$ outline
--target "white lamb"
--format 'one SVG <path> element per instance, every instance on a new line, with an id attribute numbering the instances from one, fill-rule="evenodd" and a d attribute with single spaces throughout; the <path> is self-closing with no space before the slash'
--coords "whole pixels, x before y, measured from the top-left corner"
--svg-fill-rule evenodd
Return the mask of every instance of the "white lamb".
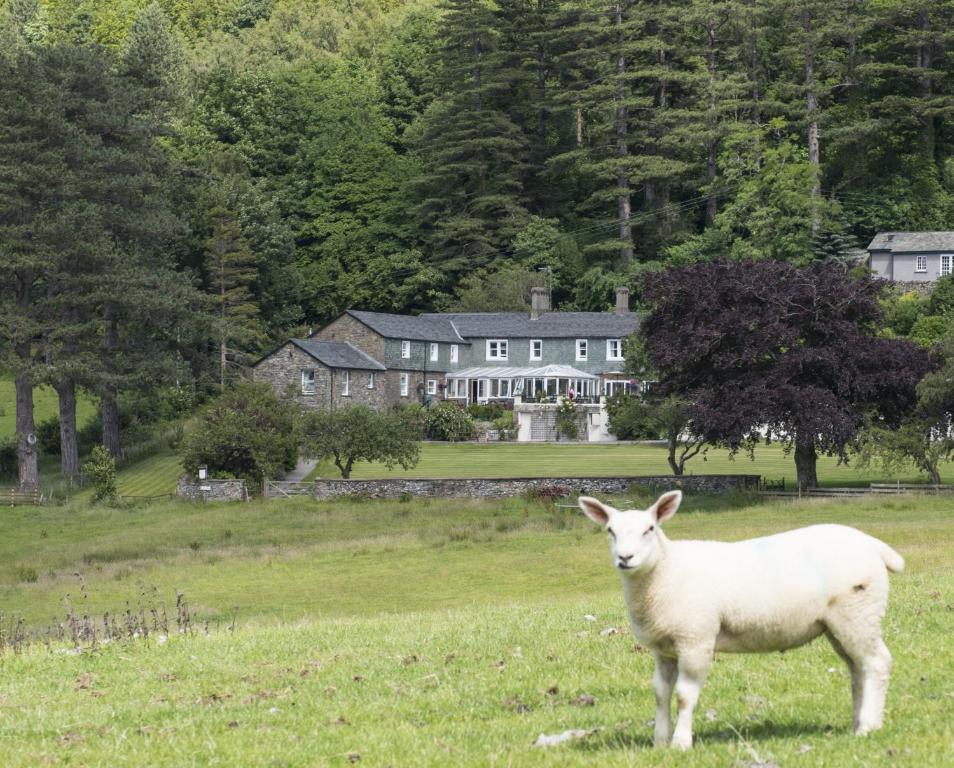
<path id="1" fill-rule="evenodd" d="M 692 714 L 715 651 L 756 652 L 780 651 L 800 646 L 824 634 L 851 670 L 854 732 L 859 735 L 881 728 L 892 655 L 882 641 L 880 623 L 887 607 L 888 571 L 901 572 L 904 559 L 880 540 L 842 525 L 817 525 L 767 537 L 732 543 L 709 541 L 669 541 L 659 526 L 676 512 L 682 497 L 680 490 L 663 494 L 648 510 L 619 511 L 591 497 L 580 497 L 579 504 L 585 514 L 608 531 L 613 565 L 621 572 L 625 599 L 633 635 L 655 654 L 655 745 L 688 748 L 692 745 Z M 671 696 L 674 687 L 677 700 L 677 717 L 674 732 L 671 720 Z"/>

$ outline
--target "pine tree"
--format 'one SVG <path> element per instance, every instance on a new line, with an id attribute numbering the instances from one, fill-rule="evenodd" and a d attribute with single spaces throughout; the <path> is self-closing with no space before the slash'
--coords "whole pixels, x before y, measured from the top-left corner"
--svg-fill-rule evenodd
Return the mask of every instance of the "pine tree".
<path id="1" fill-rule="evenodd" d="M 521 127 L 503 110 L 513 81 L 513 69 L 501 65 L 503 58 L 491 56 L 498 43 L 492 7 L 481 0 L 449 0 L 440 30 L 444 43 L 440 81 L 441 96 L 432 103 L 409 139 L 425 169 L 414 185 L 415 215 L 431 259 L 453 284 L 467 270 L 496 265 L 503 250 L 526 220 L 522 179 L 525 175 L 528 140 Z"/>
<path id="2" fill-rule="evenodd" d="M 221 208 L 211 212 L 211 235 L 206 242 L 207 265 L 206 270 L 217 316 L 217 331 L 219 351 L 220 389 L 225 390 L 229 366 L 244 367 L 249 349 L 255 348 L 261 341 L 261 333 L 258 323 L 258 308 L 252 300 L 251 285 L 257 275 L 255 257 L 243 235 L 235 215 Z"/>

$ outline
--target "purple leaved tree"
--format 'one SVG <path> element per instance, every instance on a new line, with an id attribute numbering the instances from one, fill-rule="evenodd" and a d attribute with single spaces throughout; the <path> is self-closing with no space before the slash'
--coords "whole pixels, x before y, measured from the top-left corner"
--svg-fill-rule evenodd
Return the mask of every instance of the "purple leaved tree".
<path id="1" fill-rule="evenodd" d="M 650 311 L 640 330 L 650 362 L 658 370 L 663 390 L 688 398 L 693 429 L 708 441 L 736 450 L 754 447 L 760 440 L 777 440 L 794 449 L 798 483 L 803 487 L 817 486 L 816 464 L 819 453 L 844 457 L 867 413 L 874 413 L 894 425 L 916 402 L 916 385 L 932 365 L 927 352 L 907 341 L 876 336 L 880 320 L 879 284 L 868 277 L 851 276 L 840 264 L 818 262 L 801 269 L 783 261 L 717 261 L 646 275 L 643 288 Z"/>

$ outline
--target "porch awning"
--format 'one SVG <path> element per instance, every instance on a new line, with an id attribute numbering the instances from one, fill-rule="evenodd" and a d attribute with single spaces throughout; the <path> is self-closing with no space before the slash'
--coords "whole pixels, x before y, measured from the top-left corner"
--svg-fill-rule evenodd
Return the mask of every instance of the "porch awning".
<path id="1" fill-rule="evenodd" d="M 534 368 L 526 367 L 507 367 L 497 366 L 475 367 L 447 373 L 447 379 L 504 379 L 527 378 L 550 378 L 595 380 L 600 378 L 596 375 L 587 373 L 566 365 L 548 365 Z"/>

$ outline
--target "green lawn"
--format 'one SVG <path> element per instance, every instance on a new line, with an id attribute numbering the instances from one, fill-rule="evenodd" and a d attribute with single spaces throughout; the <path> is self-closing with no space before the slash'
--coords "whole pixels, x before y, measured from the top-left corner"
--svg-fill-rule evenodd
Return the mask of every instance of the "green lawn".
<path id="1" fill-rule="evenodd" d="M 0 438 L 12 438 L 15 434 L 15 424 L 16 404 L 14 382 L 10 375 L 0 375 Z M 56 392 L 50 386 L 39 386 L 34 389 L 34 416 L 36 425 L 58 416 L 58 402 Z M 77 423 L 80 428 L 96 416 L 96 402 L 81 390 L 77 394 Z"/>
<path id="2" fill-rule="evenodd" d="M 667 451 L 663 446 L 625 443 L 593 444 L 578 443 L 556 444 L 524 443 L 424 443 L 418 465 L 408 471 L 398 467 L 390 471 L 380 464 L 359 463 L 353 468 L 352 478 L 406 477 L 410 478 L 584 476 L 672 474 L 667 462 Z M 780 446 L 760 446 L 756 451 L 754 461 L 744 454 L 732 458 L 726 450 L 712 449 L 687 463 L 687 474 L 757 474 L 774 481 L 785 477 L 787 484 L 795 484 L 794 456 L 785 454 Z M 927 482 L 925 478 L 913 471 L 897 476 L 887 476 L 882 471 L 862 472 L 849 465 L 839 465 L 836 458 L 820 457 L 818 465 L 819 483 L 831 486 L 866 485 L 873 481 Z M 318 466 L 310 477 L 340 477 L 338 470 L 329 460 Z M 954 482 L 954 465 L 946 464 L 941 472 L 947 482 Z"/>
<path id="3" fill-rule="evenodd" d="M 322 503 L 306 500 L 232 505 L 164 503 L 117 510 L 72 506 L 0 512 L 0 611 L 23 614 L 36 629 L 61 612 L 67 591 L 81 612 L 154 605 L 153 588 L 171 604 L 175 588 L 184 591 L 200 618 L 212 618 L 212 634 L 114 643 L 74 655 L 36 645 L 20 656 L 0 655 L 0 752 L 3 766 L 308 766 L 365 765 L 755 766 L 759 760 L 785 766 L 943 766 L 954 750 L 954 517 L 947 499 L 902 499 L 760 504 L 736 497 L 691 497 L 666 528 L 672 537 L 737 539 L 821 521 L 851 523 L 887 540 L 907 558 L 906 573 L 896 576 L 884 635 L 896 658 L 885 731 L 863 739 L 851 737 L 848 672 L 822 642 L 784 655 L 720 657 L 707 682 L 697 715 L 697 748 L 689 755 L 651 751 L 651 659 L 627 635 L 618 581 L 607 564 L 605 537 L 577 512 L 516 499 L 503 501 L 433 500 Z M 601 729 L 581 742 L 545 751 L 530 746 L 537 736 L 570 728 Z M 594 697 L 592 706 L 578 705 L 582 694 Z M 83 599 L 76 574 L 82 575 L 88 597 Z M 236 618 L 234 634 L 222 626 Z"/>

